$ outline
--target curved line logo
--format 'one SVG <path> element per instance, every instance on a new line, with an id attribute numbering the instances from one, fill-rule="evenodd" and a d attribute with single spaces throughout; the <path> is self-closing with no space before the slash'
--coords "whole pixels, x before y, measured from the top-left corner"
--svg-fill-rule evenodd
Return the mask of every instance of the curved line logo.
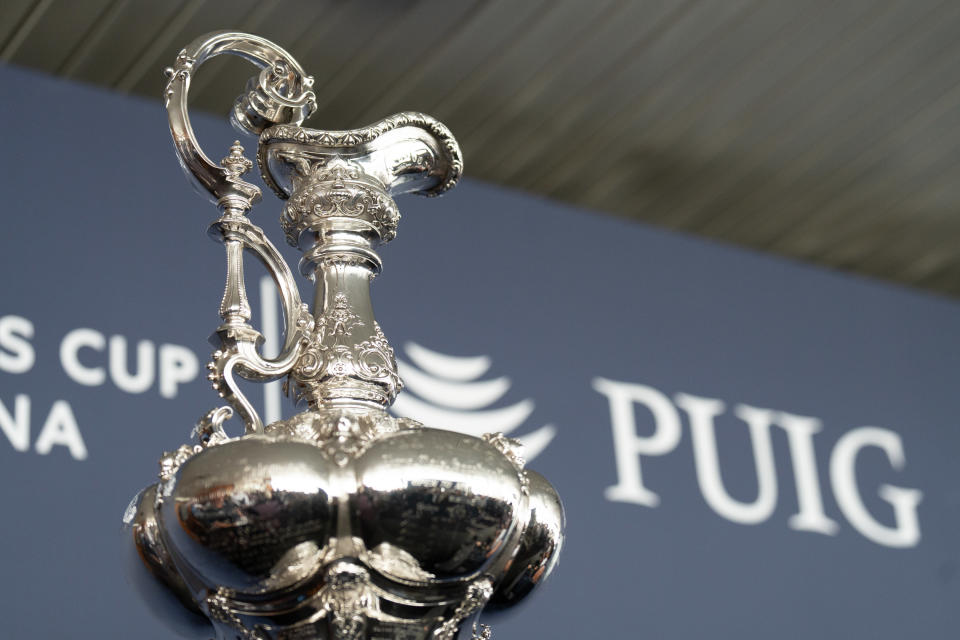
<path id="1" fill-rule="evenodd" d="M 417 420 L 434 427 L 438 427 L 478 437 L 487 432 L 501 432 L 518 440 L 524 445 L 524 458 L 529 461 L 543 451 L 556 435 L 556 427 L 548 424 L 523 435 L 510 435 L 527 420 L 534 408 L 534 402 L 529 399 L 504 407 L 492 408 L 510 389 L 510 379 L 503 377 L 481 380 L 492 364 L 489 356 L 457 357 L 438 353 L 412 342 L 407 342 L 404 350 L 411 364 L 398 358 L 398 368 L 407 392 L 398 395 L 391 410 L 396 415 Z"/>

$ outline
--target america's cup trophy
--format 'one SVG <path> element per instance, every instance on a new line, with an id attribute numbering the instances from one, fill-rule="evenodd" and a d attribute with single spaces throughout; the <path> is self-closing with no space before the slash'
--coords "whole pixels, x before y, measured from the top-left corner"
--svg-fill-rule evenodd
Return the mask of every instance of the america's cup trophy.
<path id="1" fill-rule="evenodd" d="M 192 442 L 162 456 L 158 482 L 138 493 L 124 517 L 135 583 L 161 617 L 186 637 L 250 640 L 394 638 L 408 640 L 490 637 L 490 628 L 478 620 L 483 609 L 508 608 L 524 598 L 554 567 L 563 541 L 563 510 L 556 492 L 542 476 L 525 468 L 519 443 L 496 432 L 477 439 L 386 413 L 402 385 L 391 346 L 373 316 L 368 286 L 382 268 L 376 249 L 395 237 L 400 216 L 393 196 L 406 193 L 436 196 L 454 187 L 463 169 L 459 147 L 447 127 L 424 113 L 402 112 L 355 131 L 325 131 L 299 126 L 317 107 L 311 79 L 287 52 L 263 38 L 235 32 L 216 32 L 199 38 L 183 50 L 170 70 L 165 96 L 173 142 L 186 173 L 220 209 L 208 232 L 226 247 L 226 284 L 208 378 L 226 404 L 207 413 L 194 428 Z M 287 241 L 304 252 L 299 269 L 314 286 L 313 308 L 303 304 L 291 270 L 261 229 L 247 217 L 261 190 L 242 178 L 253 166 L 236 142 L 217 165 L 199 148 L 187 114 L 188 90 L 194 74 L 207 59 L 223 53 L 237 54 L 261 68 L 236 99 L 230 119 L 239 130 L 258 135 L 257 161 L 265 183 L 285 202 L 279 220 Z M 283 303 L 285 337 L 280 354 L 272 359 L 261 356 L 262 335 L 252 326 L 244 279 L 243 256 L 256 257 L 271 274 Z M 238 385 L 238 378 L 260 382 L 285 378 L 285 390 L 304 411 L 291 418 L 265 425 Z M 242 422 L 242 435 L 230 435 L 233 416 Z"/>

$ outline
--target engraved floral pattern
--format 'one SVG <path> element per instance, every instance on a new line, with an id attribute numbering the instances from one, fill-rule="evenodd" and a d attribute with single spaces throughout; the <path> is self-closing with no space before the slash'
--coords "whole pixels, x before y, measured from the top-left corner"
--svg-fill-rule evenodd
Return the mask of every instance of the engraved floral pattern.
<path id="1" fill-rule="evenodd" d="M 366 326 L 359 316 L 351 310 L 347 296 L 338 292 L 330 308 L 316 318 L 313 330 L 301 342 L 301 353 L 289 376 L 296 383 L 300 397 L 306 397 L 313 405 L 319 405 L 324 399 L 343 398 L 359 398 L 385 405 L 390 404 L 402 386 L 397 370 L 394 352 L 378 324 L 373 321 L 371 337 L 363 340 L 352 340 L 355 330 Z"/>
<path id="2" fill-rule="evenodd" d="M 353 163 L 335 157 L 326 163 L 319 162 L 300 170 L 305 173 L 296 177 L 294 183 L 294 192 L 284 207 L 280 221 L 288 243 L 294 246 L 298 245 L 299 235 L 303 230 L 315 227 L 328 218 L 345 217 L 365 221 L 380 237 L 381 242 L 387 242 L 395 237 L 400 215 L 396 205 L 383 186 L 369 178 Z"/>

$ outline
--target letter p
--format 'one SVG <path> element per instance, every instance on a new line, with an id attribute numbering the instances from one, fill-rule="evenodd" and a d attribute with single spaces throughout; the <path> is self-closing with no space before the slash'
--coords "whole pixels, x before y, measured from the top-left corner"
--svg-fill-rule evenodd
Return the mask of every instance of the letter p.
<path id="1" fill-rule="evenodd" d="M 193 351 L 185 347 L 171 344 L 165 344 L 160 347 L 159 354 L 159 387 L 160 395 L 165 398 L 176 398 L 178 386 L 183 383 L 190 382 L 197 376 L 199 369 L 199 364 L 196 356 Z"/>
<path id="2" fill-rule="evenodd" d="M 607 397 L 609 402 L 618 479 L 618 484 L 605 489 L 605 496 L 608 500 L 632 503 L 652 507 L 658 506 L 661 500 L 657 494 L 643 486 L 640 463 L 640 455 L 663 455 L 675 449 L 681 439 L 681 425 L 678 413 L 671 401 L 664 394 L 649 386 L 613 381 L 597 377 L 591 382 L 594 389 Z M 654 418 L 655 428 L 652 435 L 638 437 L 634 407 L 636 403 L 644 404 Z"/>

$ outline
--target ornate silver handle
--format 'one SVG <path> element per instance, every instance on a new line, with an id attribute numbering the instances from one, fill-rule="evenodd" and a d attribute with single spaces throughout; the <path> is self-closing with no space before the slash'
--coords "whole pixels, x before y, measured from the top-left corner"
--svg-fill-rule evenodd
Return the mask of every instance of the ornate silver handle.
<path id="1" fill-rule="evenodd" d="M 188 113 L 188 95 L 191 78 L 203 62 L 215 56 L 227 53 L 240 56 L 261 68 L 261 73 L 248 81 L 245 92 L 236 99 L 231 115 L 234 125 L 254 135 L 274 124 L 298 124 L 316 108 L 315 95 L 310 89 L 314 81 L 287 52 L 263 38 L 241 33 L 225 31 L 203 35 L 181 51 L 173 67 L 167 69 L 169 81 L 164 92 L 171 133 L 182 167 L 190 179 L 217 204 L 222 214 L 210 227 L 211 235 L 226 246 L 227 281 L 219 312 L 224 321 L 217 330 L 221 343 L 208 366 L 212 385 L 244 421 L 246 433 L 263 432 L 263 421 L 238 387 L 235 376 L 258 381 L 269 381 L 283 376 L 297 363 L 302 335 L 311 329 L 312 319 L 303 304 L 290 269 L 261 229 L 247 219 L 246 214 L 261 195 L 259 187 L 241 179 L 252 166 L 237 141 L 219 165 L 212 162 L 200 147 L 192 129 Z M 243 271 L 243 250 L 253 253 L 272 276 L 279 292 L 285 317 L 285 344 L 276 359 L 266 359 L 257 351 L 263 336 L 249 324 L 251 314 L 246 293 Z"/>
<path id="2" fill-rule="evenodd" d="M 210 372 L 209 377 L 215 390 L 234 408 L 245 424 L 245 433 L 263 432 L 263 421 L 239 388 L 233 375 L 250 380 L 265 382 L 281 378 L 291 370 L 298 360 L 302 346 L 302 338 L 312 330 L 313 319 L 301 298 L 289 268 L 275 247 L 265 236 L 262 230 L 248 221 L 245 216 L 232 216 L 224 215 L 211 225 L 211 230 L 225 243 L 227 254 L 227 281 L 219 312 L 224 321 L 217 331 L 221 344 L 208 365 Z M 285 318 L 285 340 L 279 355 L 274 359 L 264 358 L 258 351 L 263 339 L 261 334 L 249 324 L 250 309 L 246 296 L 243 269 L 243 250 L 250 252 L 263 264 L 272 277 L 279 293 Z"/>

